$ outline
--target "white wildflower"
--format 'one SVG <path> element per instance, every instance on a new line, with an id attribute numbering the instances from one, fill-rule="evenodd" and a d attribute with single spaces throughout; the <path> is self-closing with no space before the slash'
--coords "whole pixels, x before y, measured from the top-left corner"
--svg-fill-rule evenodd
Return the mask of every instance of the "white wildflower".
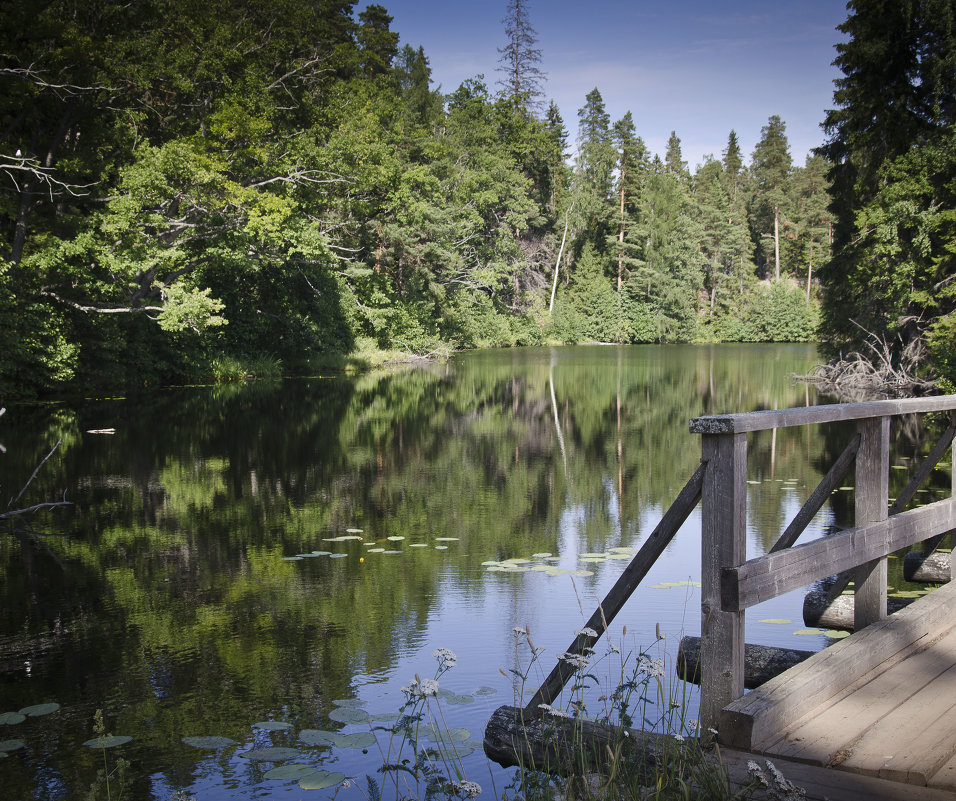
<path id="1" fill-rule="evenodd" d="M 522 634 L 527 635 L 528 631 L 526 627 L 513 627 L 513 631 L 517 636 Z"/>
<path id="2" fill-rule="evenodd" d="M 609 649 L 613 652 L 619 654 L 621 653 L 620 649 L 613 643 L 609 641 L 608 644 Z"/>
<path id="3" fill-rule="evenodd" d="M 684 736 L 680 734 L 674 734 L 674 739 L 678 742 L 684 742 L 685 740 Z"/>
<path id="4" fill-rule="evenodd" d="M 456 654 L 449 649 L 442 647 L 436 649 L 432 652 L 432 656 L 439 660 L 440 663 L 447 667 L 451 667 L 455 666 L 457 659 Z"/>
<path id="5" fill-rule="evenodd" d="M 688 730 L 692 733 L 698 730 L 700 725 L 698 719 L 689 719 L 686 723 Z"/>
<path id="6" fill-rule="evenodd" d="M 469 781 L 464 781 L 460 782 L 452 782 L 452 793 L 455 795 L 460 795 L 466 798 L 472 798 L 482 793 L 482 789 L 481 786 L 475 782 Z"/>
<path id="7" fill-rule="evenodd" d="M 575 631 L 575 635 L 580 636 L 585 636 L 589 637 L 594 638 L 598 637 L 598 633 L 594 629 L 589 627 L 586 627 Z"/>
<path id="8" fill-rule="evenodd" d="M 402 692 L 412 697 L 421 697 L 436 696 L 439 688 L 438 682 L 433 679 L 420 679 L 416 677 L 410 685 L 402 687 Z"/>
<path id="9" fill-rule="evenodd" d="M 566 662 L 576 669 L 585 669 L 590 663 L 588 659 L 582 655 L 569 653 L 558 654 L 558 659 Z"/>
<path id="10" fill-rule="evenodd" d="M 662 659 L 658 658 L 653 658 L 641 655 L 638 660 L 638 670 L 643 673 L 649 678 L 664 677 L 664 663 Z"/>

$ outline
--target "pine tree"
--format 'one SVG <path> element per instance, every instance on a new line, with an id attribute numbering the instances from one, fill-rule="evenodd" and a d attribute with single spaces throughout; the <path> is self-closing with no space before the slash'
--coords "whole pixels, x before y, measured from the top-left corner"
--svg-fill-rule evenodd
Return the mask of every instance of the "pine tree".
<path id="1" fill-rule="evenodd" d="M 618 257 L 617 292 L 621 292 L 623 284 L 624 262 L 624 243 L 628 224 L 636 218 L 640 190 L 646 176 L 648 155 L 646 146 L 642 139 L 637 135 L 632 115 L 629 110 L 621 120 L 614 123 L 612 130 L 612 137 L 618 153 L 618 163 L 617 214 L 618 230 L 616 240 L 616 246 Z"/>
<path id="2" fill-rule="evenodd" d="M 945 290 L 952 285 L 953 259 L 952 226 L 945 221 L 953 206 L 953 131 L 956 124 L 956 8 L 951 0 L 910 0 L 906 2 L 866 2 L 850 0 L 848 19 L 838 28 L 850 38 L 837 46 L 836 64 L 844 74 L 835 82 L 834 107 L 823 122 L 829 138 L 820 152 L 829 160 L 834 227 L 833 258 L 819 274 L 824 286 L 824 327 L 835 350 L 862 345 L 863 328 L 877 335 L 899 335 L 906 344 L 917 343 L 952 309 L 952 300 L 944 301 Z"/>
<path id="3" fill-rule="evenodd" d="M 613 171 L 617 158 L 610 131 L 610 118 L 599 90 L 595 88 L 585 96 L 585 104 L 579 110 L 578 154 L 575 165 L 574 188 L 574 200 L 582 238 L 578 240 L 579 248 L 587 240 L 603 253 L 606 249 L 609 202 L 612 192 Z"/>
<path id="4" fill-rule="evenodd" d="M 509 0 L 506 16 L 502 21 L 507 39 L 507 44 L 499 49 L 499 66 L 497 70 L 503 77 L 496 83 L 502 87 L 503 95 L 530 112 L 538 111 L 544 98 L 543 85 L 546 75 L 540 68 L 543 53 L 537 46 L 537 35 L 529 20 L 527 8 L 529 0 Z"/>
<path id="5" fill-rule="evenodd" d="M 772 221 L 772 235 L 774 246 L 774 274 L 777 281 L 780 277 L 780 240 L 781 216 L 786 211 L 792 162 L 785 132 L 785 125 L 779 116 L 773 114 L 761 131 L 761 138 L 754 151 L 751 169 L 755 178 L 757 190 L 756 205 L 762 219 Z"/>

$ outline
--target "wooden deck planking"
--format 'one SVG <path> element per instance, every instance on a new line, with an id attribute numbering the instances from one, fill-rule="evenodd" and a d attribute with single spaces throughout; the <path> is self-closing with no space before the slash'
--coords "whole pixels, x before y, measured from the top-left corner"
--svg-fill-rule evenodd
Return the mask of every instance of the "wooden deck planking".
<path id="1" fill-rule="evenodd" d="M 882 673 L 878 673 L 861 686 L 854 685 L 846 696 L 826 707 L 801 724 L 797 723 L 780 738 L 767 746 L 769 752 L 791 759 L 825 765 L 845 761 L 848 753 L 866 732 L 886 715 L 887 699 L 896 699 L 897 704 L 904 704 L 952 664 L 942 657 L 934 647 L 917 652 Z M 956 647 L 956 629 L 952 629 L 937 645 L 947 648 Z"/>
<path id="2" fill-rule="evenodd" d="M 956 587 L 951 584 L 931 594 L 898 614 L 853 635 L 794 668 L 792 681 L 785 672 L 767 685 L 772 690 L 762 698 L 758 688 L 749 706 L 758 711 L 753 730 L 759 731 L 759 714 L 770 712 L 770 719 L 781 720 L 771 710 L 781 700 L 792 717 L 776 735 L 751 744 L 754 750 L 771 758 L 785 759 L 804 764 L 833 767 L 838 773 L 863 775 L 898 783 L 907 789 L 922 786 L 949 793 L 956 791 Z M 857 678 L 831 690 L 829 700 L 816 702 L 796 721 L 792 694 L 815 697 L 800 687 L 845 675 L 846 668 L 857 665 Z M 886 659 L 878 665 L 866 660 L 881 651 Z M 840 671 L 832 663 L 838 655 Z"/>

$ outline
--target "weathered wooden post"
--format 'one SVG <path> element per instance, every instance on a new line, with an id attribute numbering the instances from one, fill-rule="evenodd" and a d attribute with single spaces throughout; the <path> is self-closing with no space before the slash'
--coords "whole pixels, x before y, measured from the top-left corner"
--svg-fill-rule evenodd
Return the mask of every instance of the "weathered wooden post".
<path id="1" fill-rule="evenodd" d="M 861 441 L 856 461 L 855 526 L 859 527 L 867 523 L 885 521 L 888 515 L 889 445 L 889 416 L 861 419 L 859 426 Z M 886 617 L 887 603 L 887 559 L 884 557 L 861 565 L 853 571 L 855 592 L 854 597 L 854 630 L 857 631 Z"/>
<path id="2" fill-rule="evenodd" d="M 723 612 L 721 602 L 721 581 L 723 568 L 740 566 L 746 559 L 746 471 L 747 449 L 746 434 L 733 433 L 731 421 L 730 430 L 725 433 L 702 432 L 702 459 L 706 464 L 702 493 L 701 693 L 700 720 L 702 732 L 718 728 L 721 709 L 744 693 L 744 612 Z"/>
<path id="3" fill-rule="evenodd" d="M 956 440 L 954 440 L 951 447 L 951 496 L 956 498 Z M 956 534 L 950 531 L 951 537 L 950 570 L 951 581 L 956 579 Z M 956 426 L 956 410 L 951 413 L 951 426 Z"/>

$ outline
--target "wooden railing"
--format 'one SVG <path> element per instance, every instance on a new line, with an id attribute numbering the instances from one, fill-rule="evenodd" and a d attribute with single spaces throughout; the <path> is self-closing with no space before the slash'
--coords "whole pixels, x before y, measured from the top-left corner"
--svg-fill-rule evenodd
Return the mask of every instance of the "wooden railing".
<path id="1" fill-rule="evenodd" d="M 702 462 L 705 467 L 702 484 L 701 710 L 701 730 L 719 727 L 721 710 L 744 694 L 744 611 L 755 604 L 835 574 L 852 575 L 855 598 L 854 627 L 858 630 L 886 616 L 886 557 L 897 550 L 928 539 L 933 548 L 942 536 L 956 528 L 956 500 L 951 498 L 908 511 L 903 511 L 950 445 L 956 432 L 956 396 L 832 405 L 695 418 L 690 424 L 690 432 L 702 434 Z M 747 500 L 746 496 L 747 434 L 760 430 L 857 420 L 858 433 L 768 554 L 748 560 L 746 554 Z M 949 412 L 952 423 L 891 508 L 888 501 L 890 419 L 895 416 L 931 412 Z M 799 546 L 793 544 L 855 461 L 855 527 Z"/>

